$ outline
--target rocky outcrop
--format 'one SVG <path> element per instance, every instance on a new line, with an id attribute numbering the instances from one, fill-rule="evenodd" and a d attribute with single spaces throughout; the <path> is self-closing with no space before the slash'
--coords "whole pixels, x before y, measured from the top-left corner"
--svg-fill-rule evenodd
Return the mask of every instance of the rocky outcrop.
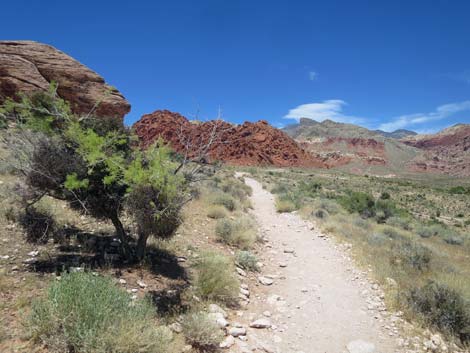
<path id="1" fill-rule="evenodd" d="M 80 114 L 89 113 L 99 103 L 94 112 L 95 116 L 102 116 L 123 118 L 130 110 L 130 105 L 118 90 L 105 83 L 103 78 L 73 58 L 49 45 L 31 41 L 0 41 L 0 104 L 6 97 L 17 98 L 19 92 L 29 93 L 35 91 L 48 89 L 50 82 L 55 81 L 58 85 L 58 95 L 70 103 L 73 112 Z"/>
<path id="2" fill-rule="evenodd" d="M 207 154 L 211 160 L 220 160 L 232 165 L 243 165 L 247 166 L 270 165 L 282 167 L 293 166 L 327 167 L 323 161 L 307 152 L 285 133 L 272 127 L 265 121 L 259 121 L 255 123 L 246 122 L 241 125 L 233 125 L 223 121 L 215 120 L 204 122 L 191 122 L 181 115 L 165 110 L 160 110 L 150 114 L 144 115 L 133 127 L 140 139 L 143 147 L 147 147 L 159 138 L 165 139 L 177 152 L 186 153 L 193 157 L 205 153 L 204 149 L 208 146 Z"/>

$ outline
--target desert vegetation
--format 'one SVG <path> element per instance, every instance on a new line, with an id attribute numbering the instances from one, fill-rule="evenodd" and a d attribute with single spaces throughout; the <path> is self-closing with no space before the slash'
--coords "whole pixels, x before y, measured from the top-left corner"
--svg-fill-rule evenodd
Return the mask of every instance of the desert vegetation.
<path id="1" fill-rule="evenodd" d="M 49 91 L 23 98 L 18 102 L 8 101 L 1 109 L 3 125 L 1 132 L 1 225 L 5 229 L 0 244 L 0 279 L 2 322 L 0 333 L 0 348 L 10 349 L 20 337 L 28 351 L 41 347 L 51 352 L 164 352 L 216 350 L 225 333 L 207 312 L 212 303 L 236 308 L 239 304 L 240 281 L 235 267 L 256 270 L 256 224 L 248 218 L 250 188 L 230 171 L 204 161 L 176 154 L 160 140 L 145 150 L 140 149 L 132 133 L 117 120 L 75 115 L 70 110 L 67 103 L 56 96 L 54 85 Z M 24 280 L 17 285 L 17 276 Z"/>
<path id="2" fill-rule="evenodd" d="M 311 174 L 306 171 L 292 170 L 255 170 L 255 176 L 271 191 L 276 195 L 276 205 L 278 212 L 299 212 L 304 218 L 316 220 L 323 231 L 336 237 L 339 241 L 353 245 L 356 260 L 366 268 L 371 268 L 375 277 L 387 290 L 387 300 L 390 305 L 405 312 L 409 319 L 419 321 L 423 326 L 435 328 L 465 344 L 470 343 L 470 289 L 468 279 L 470 272 L 468 257 L 470 250 L 469 230 L 467 217 L 470 200 L 465 192 L 469 182 L 462 179 L 413 180 L 389 179 L 366 176 L 353 176 L 327 172 Z"/>

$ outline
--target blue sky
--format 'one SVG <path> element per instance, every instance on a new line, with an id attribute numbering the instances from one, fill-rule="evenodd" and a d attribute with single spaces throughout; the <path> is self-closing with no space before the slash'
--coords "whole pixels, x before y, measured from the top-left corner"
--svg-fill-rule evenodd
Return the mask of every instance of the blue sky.
<path id="1" fill-rule="evenodd" d="M 400 0 L 343 1 L 209 0 L 187 1 L 88 1 L 15 0 L 2 3 L 2 17 L 0 38 L 35 40 L 53 45 L 74 57 L 100 74 L 123 93 L 132 105 L 132 112 L 125 118 L 128 124 L 157 109 L 170 109 L 191 118 L 197 115 L 202 119 L 214 118 L 220 106 L 224 119 L 236 123 L 266 119 L 277 127 L 294 122 L 301 116 L 355 123 L 371 128 L 395 129 L 407 128 L 423 132 L 430 132 L 460 122 L 470 123 L 470 1 Z"/>

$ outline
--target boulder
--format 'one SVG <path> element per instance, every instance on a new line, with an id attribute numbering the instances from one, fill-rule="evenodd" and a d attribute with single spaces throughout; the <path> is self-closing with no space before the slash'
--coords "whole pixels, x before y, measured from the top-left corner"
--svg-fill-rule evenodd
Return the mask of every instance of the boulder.
<path id="1" fill-rule="evenodd" d="M 130 111 L 130 105 L 119 91 L 106 83 L 102 77 L 90 69 L 68 55 L 49 45 L 31 41 L 0 41 L 0 105 L 7 97 L 18 99 L 18 93 L 29 93 L 40 90 L 47 90 L 52 81 L 56 82 L 58 86 L 57 91 L 58 95 L 70 103 L 72 111 L 77 114 L 87 114 L 94 109 L 94 115 L 100 117 L 115 117 L 121 119 Z"/>

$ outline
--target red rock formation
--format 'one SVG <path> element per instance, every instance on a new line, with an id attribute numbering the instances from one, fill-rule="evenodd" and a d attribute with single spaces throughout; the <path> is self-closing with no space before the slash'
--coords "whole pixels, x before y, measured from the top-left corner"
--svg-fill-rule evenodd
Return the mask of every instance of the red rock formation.
<path id="1" fill-rule="evenodd" d="M 177 152 L 182 153 L 188 152 L 191 157 L 199 155 L 200 151 L 209 144 L 208 155 L 211 160 L 220 160 L 229 164 L 250 166 L 261 165 L 270 165 L 282 167 L 293 166 L 327 167 L 324 162 L 304 150 L 291 138 L 283 132 L 270 126 L 265 120 L 254 123 L 246 122 L 241 125 L 233 125 L 222 121 L 216 120 L 200 123 L 191 122 L 181 115 L 165 110 L 161 110 L 144 116 L 132 126 L 140 139 L 143 147 L 147 147 L 161 137 L 173 147 Z"/>
<path id="2" fill-rule="evenodd" d="M 48 89 L 50 82 L 55 81 L 58 85 L 58 92 L 59 96 L 70 102 L 72 110 L 78 114 L 85 114 L 90 112 L 99 100 L 100 103 L 95 112 L 95 116 L 105 116 L 123 118 L 130 110 L 130 106 L 120 92 L 105 83 L 104 79 L 96 73 L 69 56 L 51 46 L 31 41 L 0 41 L 0 104 L 7 97 L 16 98 L 18 92 L 29 92 Z"/>

